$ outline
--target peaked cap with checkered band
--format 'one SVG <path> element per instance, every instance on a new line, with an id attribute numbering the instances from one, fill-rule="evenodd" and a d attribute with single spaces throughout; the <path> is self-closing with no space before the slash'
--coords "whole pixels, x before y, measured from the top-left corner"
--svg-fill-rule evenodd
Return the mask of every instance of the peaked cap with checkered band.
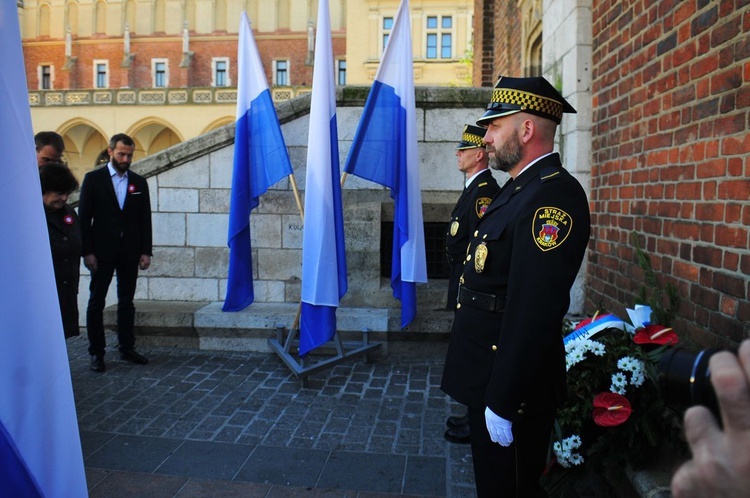
<path id="1" fill-rule="evenodd" d="M 563 113 L 576 113 L 576 111 L 544 77 L 515 78 L 509 77 L 500 77 L 493 91 L 491 102 L 487 107 L 484 115 L 477 121 L 477 125 L 486 126 L 493 120 L 500 117 L 520 112 L 531 113 L 551 120 L 560 125 Z"/>
<path id="2" fill-rule="evenodd" d="M 459 150 L 475 148 L 482 148 L 486 145 L 483 140 L 486 130 L 481 127 L 469 124 L 466 124 L 462 134 L 461 140 L 456 147 L 456 150 Z"/>

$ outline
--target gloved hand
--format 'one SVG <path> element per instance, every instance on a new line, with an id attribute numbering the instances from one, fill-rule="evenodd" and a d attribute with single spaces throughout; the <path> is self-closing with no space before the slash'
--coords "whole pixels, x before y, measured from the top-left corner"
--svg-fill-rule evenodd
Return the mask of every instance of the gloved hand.
<path id="1" fill-rule="evenodd" d="M 513 441 L 512 426 L 512 422 L 505 419 L 497 415 L 488 407 L 486 407 L 485 414 L 486 424 L 491 440 L 505 447 L 509 446 Z"/>

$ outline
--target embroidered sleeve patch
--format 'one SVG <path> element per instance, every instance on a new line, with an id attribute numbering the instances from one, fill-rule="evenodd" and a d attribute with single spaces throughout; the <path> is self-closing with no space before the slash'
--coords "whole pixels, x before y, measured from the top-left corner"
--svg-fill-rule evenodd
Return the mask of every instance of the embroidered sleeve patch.
<path id="1" fill-rule="evenodd" d="M 543 251 L 548 251 L 560 246 L 566 240 L 572 229 L 573 221 L 571 217 L 564 211 L 555 207 L 542 207 L 537 210 L 532 221 L 532 234 L 535 244 Z"/>
<path id="2" fill-rule="evenodd" d="M 490 204 L 492 199 L 489 197 L 481 197 L 476 200 L 475 207 L 477 216 L 481 219 L 488 208 Z"/>

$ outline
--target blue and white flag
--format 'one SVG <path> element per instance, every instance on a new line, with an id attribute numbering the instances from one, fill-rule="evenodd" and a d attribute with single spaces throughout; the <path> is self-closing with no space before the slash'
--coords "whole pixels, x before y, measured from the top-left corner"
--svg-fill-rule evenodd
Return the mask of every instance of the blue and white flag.
<path id="1" fill-rule="evenodd" d="M 237 108 L 232 186 L 229 218 L 228 243 L 230 249 L 227 290 L 223 311 L 238 311 L 244 309 L 254 301 L 251 242 L 249 217 L 251 212 L 259 203 L 259 197 L 267 191 L 269 187 L 293 172 L 276 112 L 265 77 L 265 73 L 246 13 L 242 12 L 239 33 Z"/>
<path id="2" fill-rule="evenodd" d="M 416 316 L 416 284 L 427 282 L 423 223 L 418 160 L 411 29 L 408 0 L 402 0 L 386 47 L 365 106 L 345 167 L 346 172 L 389 187 L 395 205 L 391 281 L 394 297 L 402 301 L 401 326 L 406 327 Z"/>
<path id="3" fill-rule="evenodd" d="M 3 116 L 0 122 L 0 148 L 3 152 L 3 180 L 0 184 L 0 228 L 4 241 L 0 246 L 0 378 L 0 495 L 11 497 L 87 497 L 87 489 L 69 365 L 58 299 L 36 160 L 16 2 L 2 1 L 0 7 L 0 107 Z"/>
<path id="4" fill-rule="evenodd" d="M 339 179 L 339 162 L 332 44 L 328 0 L 319 0 L 318 14 L 308 142 L 305 200 L 305 218 L 303 238 L 300 338 L 299 355 L 303 357 L 310 351 L 330 340 L 336 332 L 336 311 L 340 299 L 347 291 L 347 282 L 341 189 Z"/>

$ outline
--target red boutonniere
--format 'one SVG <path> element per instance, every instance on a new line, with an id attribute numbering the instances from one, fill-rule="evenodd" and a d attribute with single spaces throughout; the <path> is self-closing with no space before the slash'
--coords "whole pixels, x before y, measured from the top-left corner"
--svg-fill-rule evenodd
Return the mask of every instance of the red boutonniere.
<path id="1" fill-rule="evenodd" d="M 594 408 L 593 413 L 594 422 L 598 425 L 604 427 L 613 427 L 624 423 L 629 417 L 632 412 L 631 405 L 627 398 L 618 394 L 609 392 L 599 393 L 594 399 L 593 404 Z"/>
<path id="2" fill-rule="evenodd" d="M 633 336 L 633 341 L 638 344 L 647 344 L 670 345 L 678 344 L 678 335 L 670 328 L 655 324 L 649 324 L 639 329 L 637 333 Z"/>
<path id="3" fill-rule="evenodd" d="M 67 215 L 63 217 L 63 222 L 68 225 L 72 225 L 74 222 L 74 220 L 72 216 L 71 215 Z"/>
<path id="4" fill-rule="evenodd" d="M 133 184 L 129 184 L 128 187 L 128 192 L 131 193 L 132 193 L 136 192 L 136 186 Z"/>

